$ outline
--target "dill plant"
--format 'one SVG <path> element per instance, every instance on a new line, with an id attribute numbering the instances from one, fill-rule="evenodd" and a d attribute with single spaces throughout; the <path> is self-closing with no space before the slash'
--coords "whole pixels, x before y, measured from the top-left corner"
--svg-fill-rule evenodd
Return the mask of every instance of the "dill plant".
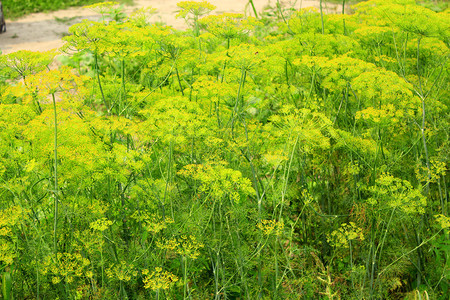
<path id="1" fill-rule="evenodd" d="M 374 0 L 358 4 L 353 15 L 330 15 L 308 8 L 286 14 L 280 6 L 272 13 L 258 14 L 258 19 L 239 14 L 201 15 L 213 9 L 207 2 L 180 2 L 181 16 L 192 22 L 194 33 L 148 23 L 153 9 L 115 20 L 85 21 L 72 27 L 64 48 L 66 66 L 52 71 L 45 70 L 55 54 L 23 52 L 0 56 L 0 180 L 0 240 L 0 270 L 4 297 L 34 298 L 151 299 L 259 299 L 313 298 L 370 299 L 423 296 L 448 299 L 448 113 L 448 13 L 434 12 L 407 0 Z M 55 181 L 58 185 L 58 213 L 54 209 Z"/>

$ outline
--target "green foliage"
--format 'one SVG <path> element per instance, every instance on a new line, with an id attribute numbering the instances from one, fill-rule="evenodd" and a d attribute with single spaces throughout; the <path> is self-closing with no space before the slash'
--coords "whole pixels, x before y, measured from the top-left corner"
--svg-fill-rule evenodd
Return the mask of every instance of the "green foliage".
<path id="1" fill-rule="evenodd" d="M 238 14 L 207 15 L 214 8 L 206 2 L 181 1 L 179 14 L 191 27 L 185 31 L 150 23 L 154 9 L 149 8 L 125 17 L 120 7 L 109 3 L 92 6 L 105 16 L 100 22 L 85 21 L 72 26 L 64 48 L 61 68 L 49 70 L 56 52 L 21 52 L 0 56 L 0 265 L 3 298 L 82 299 L 410 299 L 423 298 L 448 299 L 449 261 L 449 120 L 448 63 L 449 49 L 448 12 L 434 12 L 407 0 L 390 1 L 374 0 L 358 4 L 353 15 L 322 15 L 314 9 L 293 10 L 280 5 L 253 18 Z"/>

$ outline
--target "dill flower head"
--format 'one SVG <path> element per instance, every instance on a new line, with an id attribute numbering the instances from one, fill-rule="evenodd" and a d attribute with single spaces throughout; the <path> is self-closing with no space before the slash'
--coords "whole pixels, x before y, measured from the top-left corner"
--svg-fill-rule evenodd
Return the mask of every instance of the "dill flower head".
<path id="1" fill-rule="evenodd" d="M 252 30 L 256 25 L 260 24 L 255 18 L 251 17 L 245 18 L 243 14 L 231 13 L 224 13 L 220 15 L 212 15 L 204 17 L 198 21 L 199 23 L 206 28 L 207 31 L 216 36 L 226 39 L 236 38 L 243 34 L 245 34 Z"/>
<path id="2" fill-rule="evenodd" d="M 103 232 L 104 231 L 114 223 L 111 221 L 106 219 L 106 218 L 102 218 L 98 220 L 90 223 L 90 228 L 96 230 Z"/>
<path id="3" fill-rule="evenodd" d="M 328 242 L 336 247 L 341 248 L 349 248 L 349 241 L 353 240 L 358 239 L 363 242 L 364 236 L 361 228 L 359 228 L 353 221 L 348 223 L 343 223 L 339 229 L 335 230 L 329 234 L 327 238 Z"/>
<path id="4" fill-rule="evenodd" d="M 249 179 L 244 177 L 241 172 L 218 165 L 193 165 L 187 165 L 177 173 L 183 176 L 189 177 L 202 183 L 202 186 L 200 186 L 199 191 L 210 196 L 214 199 L 220 199 L 227 195 L 235 202 L 239 202 L 242 196 L 254 195 L 255 192 Z"/>
<path id="5" fill-rule="evenodd" d="M 284 228 L 284 223 L 283 221 L 269 220 L 261 220 L 257 225 L 258 228 L 266 235 L 272 235 L 272 234 L 277 236 L 281 235 Z"/>
<path id="6" fill-rule="evenodd" d="M 121 262 L 111 267 L 106 269 L 106 273 L 108 277 L 109 278 L 113 280 L 115 279 L 119 281 L 127 282 L 131 280 L 132 278 L 137 276 L 137 272 L 132 264 L 129 264 L 124 261 L 121 261 Z"/>
<path id="7" fill-rule="evenodd" d="M 168 239 L 164 239 L 156 242 L 158 248 L 168 250 L 179 254 L 184 257 L 188 257 L 192 259 L 197 259 L 200 254 L 199 249 L 204 247 L 204 244 L 198 241 L 194 236 L 190 235 L 190 236 L 183 235 L 177 238 Z"/>
<path id="8" fill-rule="evenodd" d="M 144 283 L 144 287 L 147 289 L 155 290 L 164 289 L 168 289 L 172 286 L 179 280 L 177 276 L 167 271 L 163 271 L 161 267 L 157 267 L 151 274 L 145 277 L 143 281 Z M 148 274 L 148 270 L 143 270 L 143 274 Z"/>
<path id="9" fill-rule="evenodd" d="M 182 1 L 176 4 L 181 9 L 176 16 L 177 18 L 181 17 L 182 18 L 186 18 L 188 14 L 191 14 L 195 16 L 200 16 L 206 14 L 215 9 L 217 7 L 213 5 L 206 1 L 196 2 L 198 1 Z"/>
<path id="10" fill-rule="evenodd" d="M 32 74 L 45 70 L 48 65 L 52 62 L 56 54 L 56 51 L 36 52 L 25 50 L 14 52 L 9 54 L 0 56 L 0 68 L 2 75 L 10 79 L 24 78 Z"/>

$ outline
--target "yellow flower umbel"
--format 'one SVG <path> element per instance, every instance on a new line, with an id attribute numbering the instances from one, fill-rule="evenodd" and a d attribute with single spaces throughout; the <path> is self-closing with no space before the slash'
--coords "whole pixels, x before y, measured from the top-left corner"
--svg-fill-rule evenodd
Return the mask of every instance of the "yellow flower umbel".
<path id="1" fill-rule="evenodd" d="M 373 197 L 368 199 L 367 201 L 371 206 L 386 207 L 400 210 L 407 214 L 424 214 L 427 203 L 427 198 L 421 193 L 420 189 L 414 188 L 410 182 L 393 176 L 388 173 L 382 173 L 380 177 L 376 179 L 376 185 L 369 188 L 369 191 L 373 193 Z"/>
<path id="2" fill-rule="evenodd" d="M 284 223 L 283 221 L 269 220 L 261 220 L 257 225 L 258 228 L 266 235 L 274 235 L 278 236 L 282 234 L 284 227 Z"/>
<path id="3" fill-rule="evenodd" d="M 209 3 L 210 2 L 204 1 L 199 2 L 195 1 L 182 1 L 176 4 L 181 9 L 176 16 L 176 17 L 180 17 L 185 18 L 190 14 L 191 14 L 195 16 L 200 16 L 206 14 L 215 9 L 216 9 L 216 6 Z"/>
<path id="4" fill-rule="evenodd" d="M 102 15 L 102 19 L 104 22 L 105 18 L 105 15 L 109 15 L 112 20 L 119 21 L 125 18 L 126 14 L 122 11 L 123 9 L 123 5 L 119 5 L 119 3 L 114 1 L 105 1 L 107 2 L 103 2 L 94 4 L 87 6 L 84 7 L 92 10 Z"/>
<path id="5" fill-rule="evenodd" d="M 120 263 L 106 269 L 106 273 L 108 278 L 112 280 L 116 280 L 124 282 L 129 282 L 132 278 L 137 276 L 137 272 L 132 264 L 129 264 L 124 261 L 121 261 Z"/>
<path id="6" fill-rule="evenodd" d="M 207 31 L 216 36 L 228 40 L 238 37 L 247 33 L 253 29 L 256 25 L 260 24 L 255 18 L 251 17 L 245 18 L 243 14 L 231 13 L 224 13 L 220 15 L 213 15 L 205 17 L 199 20 L 199 23 L 205 27 Z"/>
<path id="7" fill-rule="evenodd" d="M 96 230 L 103 232 L 104 231 L 110 227 L 113 223 L 112 221 L 106 219 L 106 218 L 102 218 L 98 220 L 90 223 L 90 228 Z"/>
<path id="8" fill-rule="evenodd" d="M 150 7 L 146 7 L 137 10 L 130 14 L 128 21 L 132 24 L 138 27 L 144 27 L 150 24 L 148 20 L 154 15 L 157 14 L 157 10 L 154 8 Z"/>
<path id="9" fill-rule="evenodd" d="M 183 257 L 187 257 L 193 259 L 197 259 L 200 254 L 199 249 L 204 247 L 203 243 L 197 241 L 195 237 L 191 235 L 189 236 L 183 235 L 175 240 L 175 238 L 166 240 L 166 239 L 161 242 L 159 241 L 156 242 L 158 248 L 167 250 L 172 251 L 179 254 Z"/>
<path id="10" fill-rule="evenodd" d="M 13 228 L 17 225 L 21 224 L 26 218 L 28 211 L 23 209 L 19 206 L 14 206 L 0 211 L 0 267 L 3 263 L 10 266 L 17 255 L 15 242 L 16 238 L 10 238 L 14 237 Z"/>
<path id="11" fill-rule="evenodd" d="M 21 78 L 26 80 L 26 77 L 30 75 L 44 70 L 50 65 L 53 60 L 56 53 L 55 51 L 39 52 L 35 52 L 23 50 L 0 56 L 0 73 L 1 77 L 12 79 Z"/>
<path id="12" fill-rule="evenodd" d="M 181 1 L 176 5 L 182 9 L 179 12 L 176 16 L 178 18 L 180 17 L 185 19 L 185 21 L 194 28 L 194 35 L 199 37 L 199 30 L 198 17 L 207 14 L 217 7 L 211 4 L 206 1 L 199 2 L 195 1 Z M 193 24 L 189 24 L 192 21 Z"/>
<path id="13" fill-rule="evenodd" d="M 159 217 L 154 214 L 149 214 L 145 212 L 136 212 L 130 217 L 143 225 L 141 226 L 148 231 L 154 234 L 156 234 L 167 228 L 168 224 L 171 224 L 175 222 L 172 218 L 168 217 L 163 218 Z"/>
<path id="14" fill-rule="evenodd" d="M 179 246 L 176 252 L 184 257 L 188 257 L 192 259 L 196 259 L 200 254 L 200 253 L 199 249 L 204 247 L 203 243 L 197 241 L 197 239 L 193 236 L 192 235 L 188 236 L 182 235 L 179 239 Z"/>
<path id="15" fill-rule="evenodd" d="M 353 240 L 358 239 L 363 242 L 364 236 L 361 228 L 357 227 L 353 221 L 348 223 L 343 223 L 339 229 L 335 230 L 329 235 L 327 239 L 329 243 L 336 247 L 341 248 L 349 248 L 349 241 Z"/>
<path id="16" fill-rule="evenodd" d="M 155 290 L 164 289 L 164 290 L 168 289 L 172 286 L 179 280 L 177 276 L 167 271 L 163 271 L 161 267 L 157 267 L 151 274 L 145 277 L 143 281 L 144 283 L 144 287 L 147 289 Z M 148 270 L 142 270 L 144 275 L 148 274 Z"/>
<path id="17" fill-rule="evenodd" d="M 249 179 L 242 176 L 241 172 L 236 170 L 230 169 L 219 165 L 215 166 L 209 165 L 187 165 L 177 173 L 183 176 L 189 177 L 195 180 L 199 180 L 202 184 L 199 189 L 199 192 L 203 193 L 209 197 L 211 197 L 215 200 L 219 200 L 227 194 L 233 202 L 239 203 L 241 196 L 247 196 L 254 195 L 255 191 L 253 188 Z"/>
<path id="18" fill-rule="evenodd" d="M 88 268 L 91 264 L 90 260 L 84 257 L 78 253 L 70 254 L 72 253 L 57 253 L 56 260 L 54 256 L 47 256 L 44 261 L 40 270 L 40 274 L 46 275 L 52 278 L 52 283 L 57 284 L 63 280 L 67 283 L 71 283 L 78 279 L 81 280 L 89 274 Z"/>

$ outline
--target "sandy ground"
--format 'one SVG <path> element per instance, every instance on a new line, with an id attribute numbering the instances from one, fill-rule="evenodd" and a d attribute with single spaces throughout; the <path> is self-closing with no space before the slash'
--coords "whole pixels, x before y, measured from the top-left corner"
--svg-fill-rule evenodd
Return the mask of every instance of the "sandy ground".
<path id="1" fill-rule="evenodd" d="M 90 9 L 76 8 L 47 13 L 40 13 L 32 14 L 20 19 L 13 21 L 7 19 L 7 32 L 0 35 L 0 49 L 4 55 L 6 54 L 21 50 L 44 51 L 60 47 L 64 44 L 61 38 L 67 33 L 70 26 L 84 19 L 97 20 L 101 17 Z M 135 0 L 134 5 L 125 7 L 126 12 L 131 12 L 136 9 L 144 7 L 151 7 L 156 8 L 158 13 L 153 17 L 153 21 L 160 21 L 179 29 L 184 29 L 186 25 L 183 19 L 176 19 L 175 16 L 178 9 L 177 4 L 181 0 Z M 248 4 L 248 0 L 208 0 L 218 8 L 212 13 L 234 12 L 251 14 L 251 8 Z M 308 7 L 319 7 L 319 0 L 283 0 L 282 3 L 289 5 L 294 5 L 298 9 Z M 274 5 L 277 0 L 253 0 L 257 11 L 262 11 L 266 5 Z M 339 5 L 324 3 L 323 6 L 326 12 L 333 13 L 338 13 L 342 10 Z"/>

